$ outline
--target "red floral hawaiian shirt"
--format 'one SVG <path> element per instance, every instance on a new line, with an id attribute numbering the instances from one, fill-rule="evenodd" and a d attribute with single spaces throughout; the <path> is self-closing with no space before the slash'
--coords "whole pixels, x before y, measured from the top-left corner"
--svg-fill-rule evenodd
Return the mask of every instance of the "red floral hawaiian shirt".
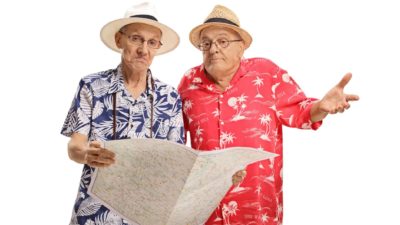
<path id="1" fill-rule="evenodd" d="M 186 130 L 190 132 L 191 146 L 196 149 L 207 151 L 237 146 L 251 147 L 279 154 L 279 156 L 270 161 L 263 161 L 251 164 L 246 168 L 247 176 L 239 185 L 230 189 L 218 207 L 212 214 L 206 224 L 270 224 L 276 225 L 282 223 L 282 125 L 305 129 L 317 129 L 322 122 L 312 123 L 310 119 L 311 103 L 317 99 L 308 98 L 286 71 L 280 68 L 269 60 L 261 58 L 242 59 L 240 67 L 232 79 L 226 91 L 220 91 L 206 76 L 202 65 L 193 68 L 186 72 L 182 79 L 178 89 L 182 97 L 185 125 Z"/>

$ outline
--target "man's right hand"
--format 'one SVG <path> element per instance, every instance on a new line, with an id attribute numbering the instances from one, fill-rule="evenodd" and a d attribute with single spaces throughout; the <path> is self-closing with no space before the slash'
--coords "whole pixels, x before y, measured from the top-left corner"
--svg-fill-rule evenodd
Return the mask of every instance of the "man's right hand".
<path id="1" fill-rule="evenodd" d="M 115 153 L 107 149 L 101 147 L 101 143 L 97 141 L 92 141 L 94 142 L 90 142 L 88 149 L 87 148 L 85 158 L 86 164 L 87 164 L 92 167 L 97 167 L 101 168 L 103 167 L 107 167 L 115 163 Z"/>
<path id="2" fill-rule="evenodd" d="M 70 140 L 68 144 L 68 154 L 70 159 L 78 163 L 87 164 L 93 167 L 106 167 L 112 165 L 115 161 L 115 153 L 107 149 L 100 147 L 102 146 L 101 142 L 97 141 L 88 142 L 88 136 L 78 133 L 73 133 Z"/>

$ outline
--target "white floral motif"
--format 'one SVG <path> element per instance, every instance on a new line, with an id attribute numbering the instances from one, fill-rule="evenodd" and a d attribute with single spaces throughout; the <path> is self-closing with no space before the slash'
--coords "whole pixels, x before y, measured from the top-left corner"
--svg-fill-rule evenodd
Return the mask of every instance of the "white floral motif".
<path id="1" fill-rule="evenodd" d="M 289 74 L 286 73 L 282 75 L 282 80 L 287 83 L 291 81 Z"/>
<path id="2" fill-rule="evenodd" d="M 193 82 L 196 83 L 201 83 L 202 81 L 200 77 L 197 77 L 193 79 Z"/>
<path id="3" fill-rule="evenodd" d="M 191 109 L 193 105 L 191 100 L 188 100 L 184 102 L 183 112 L 184 111 L 186 114 L 187 112 L 187 111 Z"/>
<path id="4" fill-rule="evenodd" d="M 190 78 L 195 74 L 196 70 L 192 69 L 191 69 L 187 71 L 186 72 L 184 75 L 185 77 Z"/>
<path id="5" fill-rule="evenodd" d="M 308 99 L 305 100 L 301 102 L 300 102 L 299 106 L 300 104 L 300 108 L 304 109 L 312 102 Z"/>
<path id="6" fill-rule="evenodd" d="M 193 90 L 198 89 L 198 86 L 193 84 L 191 84 L 188 88 L 189 90 Z"/>
<path id="7" fill-rule="evenodd" d="M 264 222 L 268 222 L 269 216 L 268 218 L 267 214 L 262 214 L 261 221 Z"/>
<path id="8" fill-rule="evenodd" d="M 219 117 L 220 113 L 219 109 L 217 108 L 216 107 L 215 111 L 212 112 L 213 116 L 215 117 Z"/>
<path id="9" fill-rule="evenodd" d="M 85 223 L 85 225 L 95 225 L 95 222 L 90 219 L 88 219 Z"/>

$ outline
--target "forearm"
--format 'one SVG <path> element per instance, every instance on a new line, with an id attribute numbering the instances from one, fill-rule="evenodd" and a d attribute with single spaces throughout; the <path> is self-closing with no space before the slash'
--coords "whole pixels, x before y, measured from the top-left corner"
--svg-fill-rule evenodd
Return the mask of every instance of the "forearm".
<path id="1" fill-rule="evenodd" d="M 328 113 L 321 110 L 320 107 L 320 101 L 315 101 L 317 102 L 314 102 L 311 108 L 310 112 L 310 116 L 311 120 L 313 123 L 316 122 L 323 120 L 328 114 Z"/>
<path id="2" fill-rule="evenodd" d="M 78 133 L 75 133 L 71 135 L 71 139 L 68 144 L 68 154 L 70 159 L 78 163 L 85 164 L 86 162 L 86 158 L 88 142 L 86 136 Z"/>

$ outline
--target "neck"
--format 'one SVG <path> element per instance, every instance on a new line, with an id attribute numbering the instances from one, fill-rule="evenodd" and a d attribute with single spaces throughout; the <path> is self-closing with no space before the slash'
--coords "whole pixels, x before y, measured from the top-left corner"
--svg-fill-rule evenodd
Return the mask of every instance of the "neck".
<path id="1" fill-rule="evenodd" d="M 134 98 L 136 98 L 146 89 L 146 85 L 147 71 L 136 71 L 131 68 L 123 66 L 121 70 L 124 78 L 124 83 L 126 88 Z"/>
<path id="2" fill-rule="evenodd" d="M 122 64 L 121 70 L 124 77 L 125 82 L 130 83 L 137 83 L 141 81 L 142 80 L 146 80 L 147 74 L 147 70 L 141 70 L 139 71 L 127 66 L 125 66 Z"/>
<path id="3" fill-rule="evenodd" d="M 239 66 L 235 67 L 230 70 L 221 72 L 216 72 L 212 74 L 205 71 L 205 73 L 208 79 L 209 79 L 222 91 L 224 91 L 230 84 L 230 82 L 236 73 L 238 69 Z"/>

